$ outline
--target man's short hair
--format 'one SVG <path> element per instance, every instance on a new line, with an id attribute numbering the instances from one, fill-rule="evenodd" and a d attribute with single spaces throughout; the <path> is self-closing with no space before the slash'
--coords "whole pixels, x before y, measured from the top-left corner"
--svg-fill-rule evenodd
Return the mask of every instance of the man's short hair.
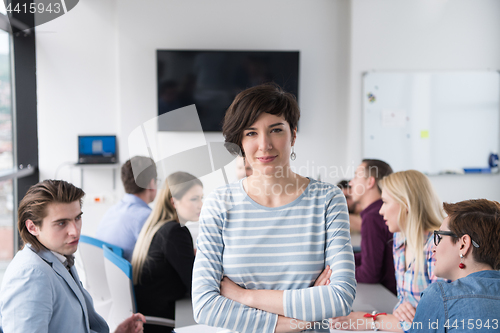
<path id="1" fill-rule="evenodd" d="M 349 189 L 350 188 L 349 181 L 347 180 L 342 180 L 337 183 L 337 188 L 338 186 L 341 190 L 345 189 Z"/>
<path id="2" fill-rule="evenodd" d="M 136 194 L 142 192 L 147 189 L 152 179 L 157 179 L 157 172 L 155 162 L 151 158 L 142 156 L 135 156 L 128 160 L 124 163 L 121 169 L 121 177 L 124 188 L 126 193 L 131 194 Z"/>
<path id="3" fill-rule="evenodd" d="M 383 161 L 375 159 L 363 159 L 362 162 L 365 166 L 366 173 L 367 177 L 374 177 L 376 182 L 379 193 L 382 193 L 379 183 L 384 177 L 390 175 L 393 171 L 389 164 Z"/>
<path id="4" fill-rule="evenodd" d="M 81 206 L 83 197 L 86 193 L 81 189 L 68 182 L 60 180 L 45 180 L 30 187 L 26 194 L 19 204 L 18 213 L 18 229 L 21 237 L 25 244 L 30 243 L 35 250 L 39 251 L 45 247 L 39 242 L 37 238 L 28 231 L 26 227 L 26 221 L 31 220 L 37 227 L 41 228 L 43 220 L 47 215 L 47 206 L 52 203 L 71 203 L 75 201 L 79 201 Z"/>
<path id="5" fill-rule="evenodd" d="M 471 245 L 473 258 L 476 262 L 486 264 L 490 266 L 495 270 L 500 270 L 500 203 L 484 199 L 477 199 L 475 200 L 468 200 L 455 203 L 444 203 L 443 207 L 449 218 L 448 228 L 459 237 L 461 237 L 466 234 L 479 246 L 477 247 Z M 452 240 L 455 244 L 459 239 L 452 236 Z"/>

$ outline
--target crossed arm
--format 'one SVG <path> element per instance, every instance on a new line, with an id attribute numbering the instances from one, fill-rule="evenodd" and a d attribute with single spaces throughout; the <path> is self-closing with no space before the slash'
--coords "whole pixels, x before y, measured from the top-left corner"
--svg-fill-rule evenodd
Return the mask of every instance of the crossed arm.
<path id="1" fill-rule="evenodd" d="M 228 298 L 245 305 L 254 308 L 273 313 L 278 314 L 278 320 L 275 331 L 276 333 L 285 332 L 297 332 L 302 331 L 297 327 L 306 327 L 307 322 L 290 318 L 284 316 L 283 299 L 283 290 L 252 290 L 242 288 L 225 276 L 221 282 L 221 295 Z M 328 265 L 326 267 L 316 280 L 313 286 L 325 286 L 329 284 L 332 271 Z"/>
<path id="2" fill-rule="evenodd" d="M 196 322 L 241 332 L 255 331 L 262 332 L 281 332 L 290 331 L 292 319 L 296 324 L 299 320 L 310 321 L 318 321 L 331 317 L 349 313 L 355 293 L 354 264 L 352 250 L 350 243 L 348 217 L 344 198 L 335 198 L 326 204 L 325 216 L 326 224 L 324 262 L 332 267 L 332 284 L 289 290 L 253 290 L 249 293 L 227 286 L 228 280 L 224 280 L 223 256 L 225 244 L 222 234 L 225 227 L 224 204 L 230 201 L 221 197 L 208 198 L 205 203 L 200 220 L 200 235 L 198 239 L 198 249 L 193 272 L 193 308 Z M 223 290 L 230 290 L 227 294 Z"/>

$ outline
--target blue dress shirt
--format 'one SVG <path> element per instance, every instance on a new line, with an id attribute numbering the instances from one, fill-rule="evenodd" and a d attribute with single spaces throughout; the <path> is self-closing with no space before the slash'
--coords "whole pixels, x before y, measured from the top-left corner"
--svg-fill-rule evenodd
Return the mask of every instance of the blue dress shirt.
<path id="1" fill-rule="evenodd" d="M 131 262 L 133 250 L 139 234 L 145 222 L 151 213 L 151 209 L 146 202 L 135 195 L 126 193 L 122 200 L 107 211 L 101 221 L 96 232 L 96 238 L 114 245 L 121 247 L 124 251 L 124 258 Z"/>

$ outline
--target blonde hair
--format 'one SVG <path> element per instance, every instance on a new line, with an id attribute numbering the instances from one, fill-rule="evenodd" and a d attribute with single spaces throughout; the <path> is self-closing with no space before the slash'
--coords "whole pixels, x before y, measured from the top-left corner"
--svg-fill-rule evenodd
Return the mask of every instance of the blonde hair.
<path id="1" fill-rule="evenodd" d="M 155 234 L 162 226 L 169 222 L 179 222 L 177 213 L 172 203 L 172 197 L 181 200 L 184 195 L 195 185 L 203 186 L 202 182 L 194 176 L 185 172 L 177 172 L 168 176 L 163 187 L 159 192 L 156 203 L 150 215 L 143 226 L 137 240 L 132 256 L 133 278 L 134 284 L 140 283 L 140 278 L 144 264 L 147 260 L 150 245 Z"/>
<path id="2" fill-rule="evenodd" d="M 394 173 L 382 179 L 380 183 L 381 188 L 392 197 L 400 204 L 400 211 L 398 219 L 398 224 L 402 233 L 406 239 L 408 248 L 413 251 L 415 258 L 415 274 L 418 275 L 419 271 L 425 271 L 424 253 L 425 239 L 424 237 L 425 233 L 439 229 L 444 217 L 442 203 L 436 193 L 428 177 L 416 170 L 409 170 Z"/>

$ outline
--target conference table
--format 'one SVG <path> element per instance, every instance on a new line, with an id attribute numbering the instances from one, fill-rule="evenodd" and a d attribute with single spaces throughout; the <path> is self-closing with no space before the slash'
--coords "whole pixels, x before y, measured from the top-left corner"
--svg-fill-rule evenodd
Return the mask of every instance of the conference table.
<path id="1" fill-rule="evenodd" d="M 393 309 L 397 302 L 397 297 L 382 285 L 378 284 L 370 284 L 358 283 L 356 295 L 353 305 L 353 311 L 359 311 L 370 312 L 374 311 L 392 313 Z M 217 328 L 196 324 L 193 318 L 192 304 L 190 297 L 176 302 L 176 316 L 175 320 L 176 326 L 175 331 L 178 333 L 215 333 Z M 340 330 L 332 330 L 332 332 L 344 332 Z"/>

